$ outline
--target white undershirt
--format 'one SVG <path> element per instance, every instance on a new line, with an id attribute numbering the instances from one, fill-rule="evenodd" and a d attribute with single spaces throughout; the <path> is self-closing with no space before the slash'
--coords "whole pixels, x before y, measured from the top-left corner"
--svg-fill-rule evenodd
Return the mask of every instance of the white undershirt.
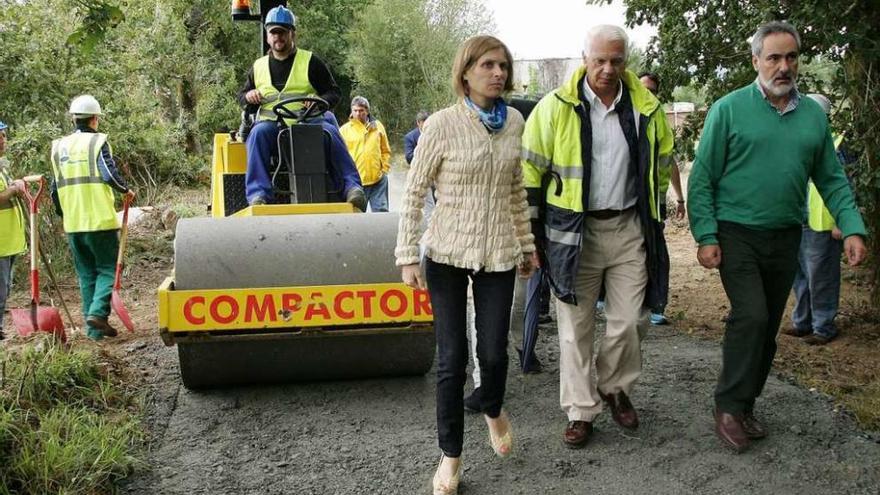
<path id="1" fill-rule="evenodd" d="M 629 174 L 630 153 L 615 107 L 620 102 L 622 95 L 622 83 L 620 83 L 617 95 L 610 108 L 606 107 L 590 87 L 585 77 L 583 86 L 585 96 L 590 105 L 590 118 L 592 130 L 591 172 L 588 210 L 602 210 L 607 209 L 622 210 L 635 205 L 637 198 L 635 181 Z M 633 108 L 636 129 L 638 133 L 639 112 Z"/>

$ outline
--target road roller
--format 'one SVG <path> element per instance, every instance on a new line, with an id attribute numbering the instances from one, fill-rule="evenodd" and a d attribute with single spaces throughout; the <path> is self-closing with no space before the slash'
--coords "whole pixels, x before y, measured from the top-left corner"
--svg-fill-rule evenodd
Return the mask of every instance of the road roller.
<path id="1" fill-rule="evenodd" d="M 330 177 L 322 125 L 311 123 L 327 104 L 318 98 L 300 97 L 280 101 L 275 107 L 279 126 L 278 153 L 271 172 L 277 203 L 248 206 L 245 197 L 246 150 L 243 137 L 236 132 L 215 134 L 213 142 L 210 216 L 179 220 L 175 231 L 173 273 L 158 287 L 158 334 L 166 345 L 177 345 L 182 382 L 189 389 L 268 383 L 366 378 L 425 374 L 432 367 L 435 349 L 432 312 L 427 291 L 414 290 L 403 284 L 393 258 L 398 222 L 398 213 L 363 213 L 340 198 Z"/>

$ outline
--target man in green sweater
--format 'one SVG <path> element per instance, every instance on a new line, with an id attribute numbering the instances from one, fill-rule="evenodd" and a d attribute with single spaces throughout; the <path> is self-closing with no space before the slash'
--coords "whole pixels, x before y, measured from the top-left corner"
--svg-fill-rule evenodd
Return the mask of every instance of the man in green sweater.
<path id="1" fill-rule="evenodd" d="M 755 399 L 762 393 L 776 350 L 776 336 L 796 270 L 807 181 L 812 179 L 844 235 L 844 250 L 851 265 L 858 265 L 866 256 L 865 229 L 842 168 L 837 159 L 826 115 L 815 101 L 800 96 L 796 86 L 800 41 L 797 31 L 788 23 L 772 22 L 759 27 L 752 40 L 752 63 L 758 74 L 756 81 L 725 96 L 713 105 L 707 117 L 689 182 L 689 215 L 692 234 L 699 245 L 697 255 L 700 264 L 709 269 L 718 268 L 731 308 L 723 345 L 723 362 L 715 393 L 715 432 L 725 445 L 739 452 L 749 447 L 750 441 L 767 436 L 767 430 L 754 416 Z"/>

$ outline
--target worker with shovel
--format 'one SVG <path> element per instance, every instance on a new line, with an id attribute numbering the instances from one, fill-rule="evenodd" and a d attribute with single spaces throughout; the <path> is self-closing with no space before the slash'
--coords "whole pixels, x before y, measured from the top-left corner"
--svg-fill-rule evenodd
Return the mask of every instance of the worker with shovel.
<path id="1" fill-rule="evenodd" d="M 51 155 L 53 176 L 52 197 L 58 211 L 62 216 L 79 282 L 88 337 L 94 340 L 115 336 L 118 332 L 108 322 L 119 243 L 118 232 L 120 227 L 114 205 L 114 190 L 126 195 L 129 202 L 135 195 L 120 176 L 105 134 L 97 132 L 99 121 L 103 113 L 97 100 L 92 95 L 82 95 L 73 99 L 69 111 L 77 129 L 71 134 L 53 141 Z"/>
<path id="2" fill-rule="evenodd" d="M 3 339 L 3 324 L 7 297 L 11 286 L 13 264 L 16 256 L 26 251 L 25 232 L 25 221 L 20 209 L 15 207 L 15 197 L 21 195 L 25 187 L 24 181 L 12 179 L 8 167 L 8 161 L 5 157 L 7 138 L 7 125 L 0 120 L 0 339 Z"/>

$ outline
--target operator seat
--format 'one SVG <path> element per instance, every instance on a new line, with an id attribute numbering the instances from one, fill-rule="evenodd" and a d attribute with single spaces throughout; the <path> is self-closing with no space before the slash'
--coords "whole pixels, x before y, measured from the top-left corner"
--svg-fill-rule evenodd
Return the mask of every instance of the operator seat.
<path id="1" fill-rule="evenodd" d="M 332 182 L 329 174 L 328 151 L 328 139 L 321 124 L 313 123 L 298 123 L 281 129 L 278 136 L 278 159 L 276 164 L 273 158 L 272 181 L 277 203 L 322 203 L 335 201 L 339 191 L 332 191 Z M 296 177 L 293 182 L 290 177 Z"/>

